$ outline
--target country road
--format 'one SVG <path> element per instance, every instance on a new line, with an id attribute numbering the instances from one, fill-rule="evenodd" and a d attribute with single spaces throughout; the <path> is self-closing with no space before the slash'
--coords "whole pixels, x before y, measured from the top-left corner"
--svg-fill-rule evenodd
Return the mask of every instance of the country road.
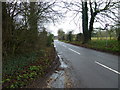
<path id="1" fill-rule="evenodd" d="M 101 52 L 90 49 L 85 48 L 81 47 L 80 47 L 66 43 L 56 40 L 55 39 L 54 43 L 56 50 L 61 57 L 64 61 L 65 63 L 69 68 L 68 72 L 71 77 L 72 81 L 73 81 L 74 87 L 81 88 L 118 88 L 118 75 L 120 75 L 120 72 L 118 72 L 118 56 Z"/>

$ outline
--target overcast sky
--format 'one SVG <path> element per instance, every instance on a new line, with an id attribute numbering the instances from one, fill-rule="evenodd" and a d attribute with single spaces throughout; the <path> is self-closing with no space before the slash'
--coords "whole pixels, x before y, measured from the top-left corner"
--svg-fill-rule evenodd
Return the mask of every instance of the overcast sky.
<path id="1" fill-rule="evenodd" d="M 76 34 L 82 32 L 82 18 L 81 20 L 82 14 L 80 14 L 74 19 L 73 19 L 75 15 L 75 13 L 74 12 L 70 12 L 70 11 L 65 15 L 66 17 L 65 18 L 58 20 L 60 21 L 54 24 L 52 23 L 46 25 L 45 27 L 56 36 L 58 31 L 58 29 L 63 29 L 66 34 L 69 30 L 70 31 L 73 30 L 74 32 L 72 33 Z M 94 23 L 94 28 L 102 27 L 103 26 L 99 23 L 98 22 Z M 104 18 L 101 17 L 104 22 L 103 23 L 104 25 L 108 23 L 112 23 L 111 24 L 113 23 L 110 21 L 109 21 L 103 17 Z M 77 2 L 75 1 L 79 2 L 82 0 L 64 0 L 62 1 L 72 2 L 70 1 L 75 2 L 73 1 Z M 57 10 L 59 10 L 57 11 L 61 10 L 61 8 L 57 7 L 53 8 Z M 61 3 L 58 3 L 58 5 L 63 6 L 65 6 Z M 73 9 L 77 9 L 77 7 L 73 7 Z M 100 7 L 102 8 L 105 6 L 103 5 Z M 63 13 L 64 11 L 66 10 L 62 9 Z"/>
<path id="2" fill-rule="evenodd" d="M 74 17 L 74 12 L 69 11 L 65 14 L 65 18 L 60 19 L 59 21 L 54 24 L 53 23 L 45 25 L 47 26 L 45 27 L 55 35 L 57 35 L 58 29 L 64 29 L 62 30 L 66 33 L 69 31 L 73 30 L 74 32 L 72 33 L 76 34 L 82 32 L 80 25 L 81 24 L 82 26 L 81 21 L 81 17 L 79 17 L 80 19 L 79 18 L 79 22 L 76 26 L 75 22 L 76 24 L 75 20 L 78 21 L 78 18 L 73 19 Z M 60 10 L 64 12 L 67 10 L 65 9 L 62 8 L 62 9 L 59 7 L 55 7 L 56 11 L 58 9 L 59 12 Z M 63 3 L 57 3 L 61 6 L 64 7 Z M 68 2 L 74 1 L 72 0 L 62 0 Z"/>
<path id="3" fill-rule="evenodd" d="M 68 16 L 71 14 L 73 14 L 71 13 L 73 12 L 69 13 L 69 15 L 67 13 L 66 17 L 60 20 L 58 20 L 60 21 L 54 24 L 52 23 L 47 25 L 46 27 L 55 35 L 57 35 L 58 28 L 59 29 L 63 29 L 65 33 L 66 33 L 71 30 L 73 30 L 75 34 L 76 33 L 82 32 L 79 27 L 80 26 L 76 25 L 72 19 L 72 16 Z"/>
<path id="4" fill-rule="evenodd" d="M 54 23 L 49 23 L 48 25 L 48 22 L 45 26 L 45 29 L 46 27 L 48 31 L 51 32 L 56 36 L 59 29 L 63 29 L 63 30 L 66 34 L 69 30 L 70 32 L 72 29 L 74 34 L 81 33 L 82 33 L 82 15 L 81 13 L 77 14 L 77 15 L 74 19 L 74 17 L 76 14 L 76 13 L 72 11 L 68 11 L 65 15 L 65 18 L 59 19 L 58 22 L 57 22 L 53 24 Z M 95 22 L 94 24 L 94 28 L 102 27 L 102 29 L 104 25 L 109 23 L 112 24 L 113 24 L 113 22 L 108 20 L 106 17 L 101 17 L 98 15 L 96 16 L 100 17 L 103 21 L 102 23 Z M 64 7 L 64 3 L 60 2 L 62 1 L 70 3 L 71 2 L 75 2 L 77 5 L 80 1 L 81 3 L 81 0 L 56 0 L 57 1 L 57 5 L 62 6 L 60 7 Z M 56 5 L 53 9 L 64 13 L 66 11 L 65 7 L 64 9 L 57 6 Z M 103 2 L 108 1 L 110 0 L 92 0 L 90 1 L 94 1 L 99 2 L 97 1 Z M 45 0 L 44 1 L 52 3 L 52 2 L 56 1 L 54 0 Z M 78 10 L 80 9 L 76 6 L 73 6 L 72 9 L 74 9 Z M 99 7 L 102 8 L 103 8 L 105 4 L 103 4 Z M 117 0 L 111 0 L 114 2 L 119 1 Z M 90 13 L 88 13 L 88 17 L 90 18 Z M 37 1 L 35 0 L 29 0 L 32 1 Z M 42 1 L 44 0 L 38 0 L 38 1 Z M 110 16 L 110 13 L 106 13 L 109 14 Z M 88 6 L 89 8 L 89 5 Z"/>

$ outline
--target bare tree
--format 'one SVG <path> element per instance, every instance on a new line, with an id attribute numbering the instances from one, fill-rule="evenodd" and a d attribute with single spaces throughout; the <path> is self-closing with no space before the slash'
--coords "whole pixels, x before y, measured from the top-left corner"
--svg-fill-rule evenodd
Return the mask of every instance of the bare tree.
<path id="1" fill-rule="evenodd" d="M 102 2 L 101 1 L 95 2 L 91 2 L 91 0 L 89 0 L 90 11 L 90 15 L 89 28 L 89 38 L 91 41 L 91 34 L 93 30 L 93 25 L 96 19 L 99 21 L 100 17 L 99 19 L 97 18 L 96 18 L 99 13 L 102 17 L 103 15 L 107 17 L 104 18 L 107 18 L 110 22 L 110 20 L 115 21 L 117 21 L 118 17 L 117 13 L 118 15 L 117 11 L 116 13 L 118 7 L 117 6 L 118 2 L 112 2 L 112 0 L 109 0 L 105 2 L 106 1 Z M 100 8 L 102 4 L 103 5 L 105 6 L 102 8 Z"/>
<path id="2" fill-rule="evenodd" d="M 85 28 L 83 24 L 82 26 L 83 30 L 83 34 L 85 29 L 86 31 L 86 33 L 88 29 L 88 34 L 84 35 L 85 39 L 86 38 L 88 37 L 90 41 L 91 39 L 91 34 L 94 28 L 94 26 L 93 28 L 95 22 L 99 22 L 99 23 L 104 25 L 102 26 L 105 26 L 103 18 L 109 21 L 116 22 L 118 19 L 118 9 L 120 1 L 116 2 L 113 2 L 113 0 L 109 0 L 105 1 L 101 0 L 94 1 L 88 0 L 90 1 L 84 1 L 80 0 L 82 1 L 78 0 L 80 1 L 73 0 L 73 1 L 69 3 L 65 2 L 64 2 L 66 7 L 69 11 L 73 11 L 74 12 L 74 16 L 73 20 L 74 19 L 78 16 L 83 17 L 84 14 L 86 21 L 85 19 L 86 23 L 84 23 L 84 21 L 81 22 L 85 24 L 88 22 L 90 23 L 87 25 L 86 24 L 86 29 L 83 28 Z M 87 19 L 87 18 L 83 11 L 83 7 L 85 10 L 84 5 L 85 3 L 87 7 L 86 9 L 86 11 L 88 7 L 88 21 Z M 89 8 L 88 6 L 89 4 Z M 81 14 L 82 12 L 82 16 Z"/>
<path id="3" fill-rule="evenodd" d="M 41 1 L 39 2 L 23 2 L 21 1 L 17 2 L 13 0 L 10 1 L 2 3 L 3 8 L 2 13 L 2 18 L 3 25 L 2 23 L 3 35 L 3 53 L 6 57 L 8 53 L 9 54 L 13 54 L 13 56 L 16 52 L 20 52 L 24 53 L 31 50 L 32 51 L 36 49 L 36 44 L 37 46 L 38 42 L 42 42 L 41 41 L 37 39 L 39 39 L 39 26 L 40 28 L 42 27 L 49 22 L 53 21 L 54 22 L 62 16 L 62 14 L 58 12 L 60 11 L 54 10 L 54 8 L 56 5 L 56 0 L 52 2 Z M 26 47 L 28 48 L 24 48 L 24 46 Z"/>

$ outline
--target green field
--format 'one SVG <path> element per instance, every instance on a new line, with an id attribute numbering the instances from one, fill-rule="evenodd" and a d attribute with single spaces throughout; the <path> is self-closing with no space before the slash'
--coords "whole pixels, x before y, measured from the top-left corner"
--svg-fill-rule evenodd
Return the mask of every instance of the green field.
<path id="1" fill-rule="evenodd" d="M 90 39 L 95 40 L 110 40 L 110 37 L 93 37 Z M 117 38 L 115 37 L 111 37 L 111 40 L 117 40 Z"/>

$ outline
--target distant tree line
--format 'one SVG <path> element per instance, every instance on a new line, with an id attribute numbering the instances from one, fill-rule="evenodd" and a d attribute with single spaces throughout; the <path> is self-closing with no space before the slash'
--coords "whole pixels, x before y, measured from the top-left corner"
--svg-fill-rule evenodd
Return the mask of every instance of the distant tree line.
<path id="1" fill-rule="evenodd" d="M 118 34 L 118 28 L 115 28 L 111 27 L 111 28 L 106 31 L 107 30 L 102 30 L 102 28 L 97 28 L 97 30 L 93 30 L 93 31 L 91 35 L 91 37 L 94 37 L 98 39 L 107 38 L 111 39 L 109 40 L 113 39 L 117 39 L 119 35 Z M 69 31 L 69 32 L 65 34 L 65 32 L 61 29 L 59 29 L 58 32 L 58 39 L 60 40 L 71 41 L 69 42 L 75 41 L 82 42 L 83 44 L 84 40 L 84 37 L 83 33 L 73 34 L 73 31 Z"/>
<path id="2" fill-rule="evenodd" d="M 69 31 L 66 35 L 65 32 L 61 29 L 59 29 L 58 32 L 58 40 L 63 40 L 72 42 L 73 41 L 82 41 L 83 39 L 83 34 L 81 33 L 75 34 L 77 35 L 73 34 L 73 31 Z"/>

